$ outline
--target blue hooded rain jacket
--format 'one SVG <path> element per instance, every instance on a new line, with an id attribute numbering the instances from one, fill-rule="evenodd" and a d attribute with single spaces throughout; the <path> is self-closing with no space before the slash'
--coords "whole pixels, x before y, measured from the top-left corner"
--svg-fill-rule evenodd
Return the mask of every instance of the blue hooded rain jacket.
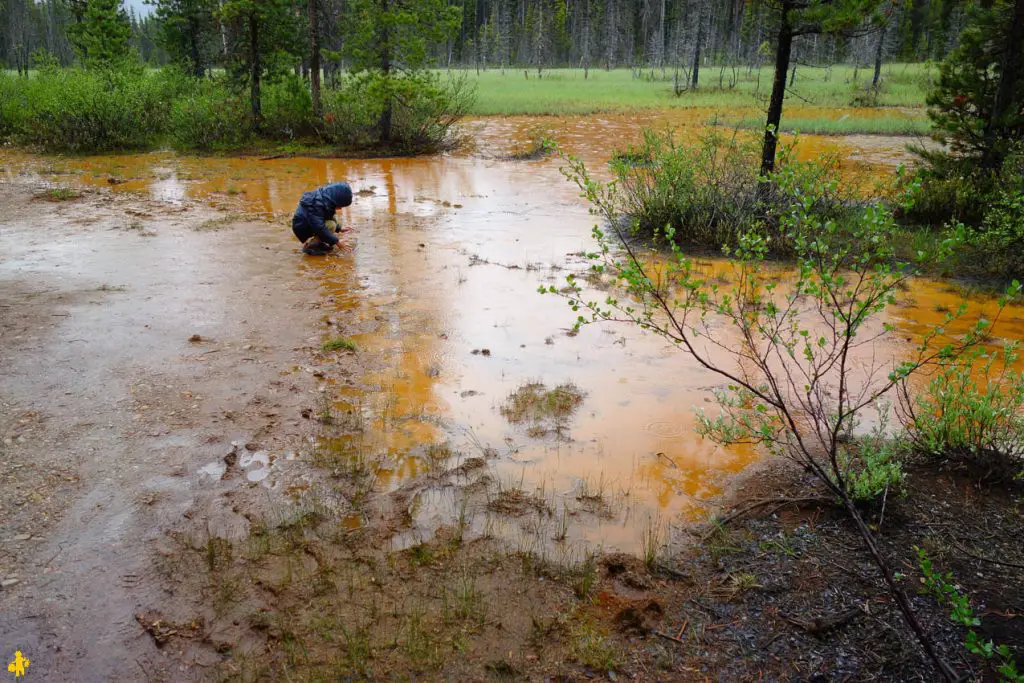
<path id="1" fill-rule="evenodd" d="M 333 220 L 337 209 L 349 206 L 352 202 L 352 190 L 347 183 L 340 181 L 303 194 L 293 217 L 292 225 L 294 234 L 302 243 L 315 236 L 325 243 L 333 246 L 340 240 L 325 224 L 327 220 Z"/>

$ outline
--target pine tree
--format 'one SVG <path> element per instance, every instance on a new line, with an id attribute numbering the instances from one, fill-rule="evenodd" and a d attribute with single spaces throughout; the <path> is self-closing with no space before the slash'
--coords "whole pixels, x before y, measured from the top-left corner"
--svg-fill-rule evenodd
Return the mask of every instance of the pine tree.
<path id="1" fill-rule="evenodd" d="M 976 159 L 989 169 L 999 168 L 1012 141 L 1024 139 L 1024 71 L 1022 63 L 1024 52 L 1024 0 L 997 0 L 987 6 L 974 6 L 969 10 L 967 27 L 962 32 L 959 46 L 950 53 L 942 65 L 938 83 L 928 98 L 929 113 L 935 125 L 936 137 L 949 145 L 956 154 Z"/>
<path id="2" fill-rule="evenodd" d="M 232 39 L 228 49 L 229 66 L 236 79 L 247 82 L 250 92 L 250 102 L 253 125 L 258 130 L 262 123 L 261 83 L 275 56 L 282 52 L 297 54 L 301 46 L 295 14 L 290 0 L 224 0 L 218 15 L 232 26 Z"/>
<path id="3" fill-rule="evenodd" d="M 386 144 L 391 141 L 395 98 L 400 94 L 402 77 L 423 69 L 427 64 L 430 45 L 446 42 L 458 32 L 461 20 L 460 7 L 448 5 L 446 0 L 352 0 L 349 12 L 349 34 L 345 47 L 352 60 L 353 69 L 371 71 L 379 80 L 377 86 L 384 103 L 378 124 L 378 134 L 380 141 Z"/>
<path id="4" fill-rule="evenodd" d="M 131 27 L 129 19 L 122 6 L 120 0 L 88 0 L 85 5 L 79 22 L 68 29 L 69 36 L 81 61 L 88 65 L 108 65 L 128 57 L 131 53 Z"/>
<path id="5" fill-rule="evenodd" d="M 156 0 L 155 16 L 160 23 L 159 42 L 166 49 L 172 60 L 184 64 L 189 72 L 198 77 L 203 76 L 213 50 L 211 46 L 216 37 L 213 16 L 215 5 L 209 0 Z"/>

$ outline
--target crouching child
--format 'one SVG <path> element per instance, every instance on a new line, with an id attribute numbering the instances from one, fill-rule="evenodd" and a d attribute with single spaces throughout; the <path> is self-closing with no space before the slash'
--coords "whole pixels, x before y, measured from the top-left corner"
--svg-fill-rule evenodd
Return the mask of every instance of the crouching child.
<path id="1" fill-rule="evenodd" d="M 324 255 L 330 252 L 339 242 L 337 235 L 346 231 L 337 226 L 335 219 L 336 210 L 352 204 L 352 190 L 346 182 L 338 182 L 307 192 L 302 195 L 292 220 L 293 233 L 303 244 L 303 252 L 309 255 Z"/>

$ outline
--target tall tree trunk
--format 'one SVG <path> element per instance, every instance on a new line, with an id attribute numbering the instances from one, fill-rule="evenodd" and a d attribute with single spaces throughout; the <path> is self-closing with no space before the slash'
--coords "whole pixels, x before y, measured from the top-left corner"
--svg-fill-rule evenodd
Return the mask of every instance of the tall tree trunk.
<path id="1" fill-rule="evenodd" d="M 617 35 L 618 31 L 616 23 L 616 17 L 617 5 L 614 0 L 606 0 L 605 4 L 606 40 L 606 70 L 612 69 L 615 63 L 617 48 Z"/>
<path id="2" fill-rule="evenodd" d="M 319 118 L 322 114 L 321 91 L 321 61 L 319 35 L 319 12 L 317 0 L 309 0 L 308 7 L 310 26 L 310 76 L 312 107 L 314 116 Z"/>
<path id="3" fill-rule="evenodd" d="M 665 44 L 666 40 L 666 0 L 661 0 L 660 7 L 660 14 L 659 21 L 657 53 L 658 66 L 664 70 L 666 50 Z"/>
<path id="4" fill-rule="evenodd" d="M 1002 163 L 1004 155 L 1003 147 L 998 144 L 1013 97 L 1014 85 L 1020 77 L 1019 73 L 1021 66 L 1021 44 L 1024 39 L 1024 0 L 1016 0 L 1003 47 L 999 80 L 990 116 L 985 127 L 985 146 L 982 161 L 984 168 L 995 169 Z"/>
<path id="5" fill-rule="evenodd" d="M 248 18 L 250 62 L 250 91 L 253 125 L 257 130 L 261 127 L 262 121 L 260 85 L 261 72 L 258 17 L 255 8 L 249 12 Z"/>
<path id="6" fill-rule="evenodd" d="M 221 18 L 217 18 L 221 41 L 222 52 L 221 53 L 222 63 L 226 63 L 228 51 L 227 40 L 227 28 L 224 22 Z M 218 17 L 219 17 L 223 11 L 223 0 L 218 0 Z"/>
<path id="7" fill-rule="evenodd" d="M 201 78 L 205 72 L 205 66 L 202 62 L 201 53 L 199 43 L 199 29 L 198 20 L 194 14 L 191 14 L 188 19 L 189 31 L 190 53 L 190 57 L 192 65 L 192 73 L 197 78 Z"/>
<path id="8" fill-rule="evenodd" d="M 791 0 L 783 0 L 777 44 L 772 91 L 767 115 L 766 128 L 763 142 L 760 172 L 763 177 L 774 172 L 778 137 L 778 131 L 781 121 L 786 84 L 786 79 L 789 68 L 792 48 L 793 36 L 789 13 L 792 8 Z M 758 187 L 758 196 L 761 201 L 767 200 L 770 184 L 763 180 Z"/>
<path id="9" fill-rule="evenodd" d="M 590 0 L 584 0 L 582 24 L 582 53 L 581 60 L 584 71 L 584 77 L 586 81 L 589 75 L 590 47 Z"/>
<path id="10" fill-rule="evenodd" d="M 699 72 L 701 56 L 701 47 L 704 37 L 703 0 L 698 0 L 697 19 L 697 30 L 694 51 L 693 65 L 691 77 L 691 88 L 695 90 L 699 87 Z"/>
<path id="11" fill-rule="evenodd" d="M 380 27 L 379 44 L 381 60 L 380 68 L 384 79 L 385 93 L 385 104 L 378 122 L 378 131 L 381 143 L 390 143 L 392 136 L 393 110 L 393 100 L 391 92 L 390 74 L 392 69 L 392 48 L 390 42 L 390 32 L 387 15 L 390 9 L 390 0 L 380 0 L 380 14 L 381 22 Z"/>
<path id="12" fill-rule="evenodd" d="M 883 26 L 880 30 L 875 52 L 875 58 L 874 73 L 872 83 L 872 88 L 877 92 L 880 86 L 880 82 L 884 45 L 886 34 L 886 28 Z"/>

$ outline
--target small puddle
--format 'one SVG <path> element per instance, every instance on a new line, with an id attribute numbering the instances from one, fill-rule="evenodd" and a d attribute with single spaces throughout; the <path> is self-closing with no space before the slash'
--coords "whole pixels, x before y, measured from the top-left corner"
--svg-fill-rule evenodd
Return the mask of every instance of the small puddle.
<path id="1" fill-rule="evenodd" d="M 227 469 L 226 463 L 221 460 L 217 460 L 199 468 L 200 475 L 210 477 L 219 480 L 223 477 Z"/>
<path id="2" fill-rule="evenodd" d="M 638 138 L 643 125 L 670 125 L 697 135 L 714 112 L 705 109 L 672 112 L 587 117 L 486 119 L 471 122 L 479 152 L 427 158 L 352 160 L 295 158 L 270 160 L 181 157 L 168 153 L 81 159 L 45 159 L 8 151 L 0 153 L 6 173 L 34 172 L 59 181 L 74 181 L 148 193 L 156 199 L 204 198 L 235 203 L 275 219 L 287 239 L 287 220 L 301 192 L 331 181 L 348 180 L 360 194 L 340 218 L 353 228 L 350 252 L 319 259 L 304 258 L 294 249 L 281 249 L 281 266 L 297 267 L 324 292 L 324 336 L 336 336 L 335 325 L 354 341 L 373 372 L 334 388 L 336 410 L 360 420 L 360 441 L 325 445 L 364 457 L 373 466 L 373 490 L 386 491 L 447 473 L 446 483 L 421 488 L 410 499 L 407 525 L 391 543 L 406 548 L 429 538 L 442 525 L 460 524 L 466 533 L 499 535 L 525 548 L 550 547 L 557 553 L 580 544 L 638 552 L 645 531 L 678 518 L 703 515 L 705 501 L 720 493 L 727 478 L 759 457 L 750 447 L 723 448 L 697 437 L 695 409 L 712 406 L 712 389 L 721 382 L 660 340 L 630 327 L 594 326 L 572 333 L 573 314 L 562 299 L 537 294 L 538 285 L 562 284 L 567 273 L 581 266 L 577 254 L 590 248 L 594 219 L 552 159 L 524 162 L 501 161 L 497 157 L 528 141 L 535 127 L 550 129 L 568 150 L 600 165 L 615 148 Z M 549 388 L 571 381 L 584 395 L 575 412 L 554 430 L 509 422 L 501 411 L 512 392 L 533 381 Z M 802 136 L 797 150 L 806 159 L 828 152 L 862 160 L 847 166 L 852 172 L 889 173 L 893 163 L 905 161 L 905 138 L 828 138 Z M 959 293 L 942 283 L 918 281 L 891 316 L 902 338 L 911 343 L 959 302 Z M 272 469 L 268 453 L 241 454 L 239 463 L 249 481 L 262 481 Z M 1024 339 L 1024 316 L 1008 315 L 1000 335 Z M 203 476 L 222 477 L 225 463 L 216 461 L 200 469 Z M 357 514 L 343 522 L 346 529 L 360 528 L 366 521 Z M 904 348 L 894 341 L 886 347 L 897 358 Z"/>
<path id="3" fill-rule="evenodd" d="M 262 481 L 267 477 L 271 470 L 271 457 L 269 453 L 265 451 L 247 452 L 242 454 L 239 459 L 239 466 L 246 471 L 246 477 L 249 482 L 258 482 Z"/>

